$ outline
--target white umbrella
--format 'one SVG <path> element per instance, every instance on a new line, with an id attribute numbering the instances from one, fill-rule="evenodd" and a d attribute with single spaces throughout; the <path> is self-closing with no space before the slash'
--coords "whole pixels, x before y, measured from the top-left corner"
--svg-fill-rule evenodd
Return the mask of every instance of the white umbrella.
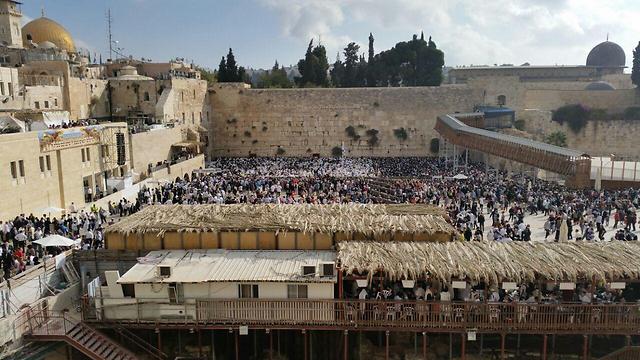
<path id="1" fill-rule="evenodd" d="M 53 206 L 49 206 L 39 210 L 39 212 L 44 213 L 48 213 L 48 214 L 52 213 L 56 213 L 64 211 L 65 209 Z"/>
<path id="2" fill-rule="evenodd" d="M 453 175 L 453 179 L 458 180 L 465 180 L 469 178 L 466 175 L 462 174 L 458 174 L 454 176 Z"/>
<path id="3" fill-rule="evenodd" d="M 40 245 L 44 247 L 55 246 L 74 246 L 76 242 L 73 240 L 63 236 L 55 234 L 56 235 L 50 235 L 44 238 L 32 242 Z"/>

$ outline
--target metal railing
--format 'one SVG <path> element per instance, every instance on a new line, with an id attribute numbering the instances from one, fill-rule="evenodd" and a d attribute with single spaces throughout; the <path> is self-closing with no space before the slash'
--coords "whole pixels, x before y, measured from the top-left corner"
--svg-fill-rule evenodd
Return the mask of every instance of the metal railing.
<path id="1" fill-rule="evenodd" d="M 108 299 L 100 309 L 103 320 L 128 323 L 181 324 L 206 326 L 243 325 L 292 327 L 310 326 L 332 328 L 388 329 L 425 330 L 452 332 L 470 329 L 486 332 L 514 331 L 524 333 L 558 333 L 601 334 L 636 333 L 640 331 L 640 304 L 599 304 L 587 305 L 571 303 L 553 304 L 521 303 L 428 302 L 424 301 L 330 300 L 290 299 L 277 300 L 255 299 L 240 299 L 218 300 L 209 299 L 197 300 L 193 303 L 173 304 L 166 301 L 136 299 L 128 304 L 108 305 Z"/>

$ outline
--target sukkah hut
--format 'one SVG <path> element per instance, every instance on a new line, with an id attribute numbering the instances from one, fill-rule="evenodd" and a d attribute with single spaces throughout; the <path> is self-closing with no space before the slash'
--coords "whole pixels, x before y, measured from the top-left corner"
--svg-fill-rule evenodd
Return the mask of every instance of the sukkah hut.
<path id="1" fill-rule="evenodd" d="M 428 278 L 446 283 L 457 280 L 473 282 L 483 281 L 492 284 L 499 284 L 504 282 L 535 283 L 539 281 L 550 282 L 576 282 L 599 283 L 617 281 L 637 281 L 640 277 L 640 244 L 633 242 L 614 241 L 610 242 L 568 242 L 564 243 L 518 242 L 503 243 L 493 242 L 453 242 L 445 243 L 423 242 L 378 242 L 351 241 L 339 243 L 337 257 L 346 276 L 367 277 L 370 282 L 375 275 L 393 281 L 406 279 L 419 280 Z"/>
<path id="2" fill-rule="evenodd" d="M 150 206 L 107 227 L 105 231 L 106 248 L 117 250 L 204 249 L 277 250 L 324 250 L 335 249 L 335 244 L 340 241 L 387 241 L 444 242 L 453 240 L 457 235 L 455 229 L 448 223 L 446 213 L 440 208 L 428 205 L 393 204 L 389 205 L 372 204 L 292 205 L 261 204 L 255 205 L 242 204 L 238 205 L 164 205 Z"/>

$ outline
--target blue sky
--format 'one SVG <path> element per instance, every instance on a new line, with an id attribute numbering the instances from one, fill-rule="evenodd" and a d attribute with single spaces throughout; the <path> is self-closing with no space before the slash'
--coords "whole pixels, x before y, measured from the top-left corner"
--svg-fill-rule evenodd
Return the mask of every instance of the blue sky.
<path id="1" fill-rule="evenodd" d="M 238 62 L 246 67 L 270 67 L 277 58 L 284 65 L 294 64 L 302 57 L 311 38 L 320 39 L 327 48 L 330 62 L 334 61 L 337 52 L 349 42 L 356 41 L 365 52 L 369 31 L 374 33 L 376 52 L 389 48 L 399 41 L 410 39 L 412 34 L 424 31 L 426 37 L 431 35 L 445 54 L 446 65 L 521 63 L 528 62 L 541 65 L 564 64 L 583 64 L 590 49 L 609 35 L 611 40 L 621 45 L 627 54 L 627 66 L 631 64 L 632 49 L 640 39 L 640 1 L 635 0 L 239 0 L 24 0 L 23 11 L 26 20 L 38 17 L 43 6 L 47 16 L 64 25 L 76 40 L 76 45 L 108 57 L 105 12 L 110 7 L 114 18 L 113 33 L 127 54 L 163 62 L 175 57 L 183 57 L 214 69 L 231 46 Z"/>

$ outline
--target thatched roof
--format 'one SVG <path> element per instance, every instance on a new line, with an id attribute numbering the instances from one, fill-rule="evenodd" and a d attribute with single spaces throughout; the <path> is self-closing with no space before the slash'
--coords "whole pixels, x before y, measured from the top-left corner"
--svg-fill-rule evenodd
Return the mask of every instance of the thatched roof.
<path id="1" fill-rule="evenodd" d="M 373 205 L 351 204 L 317 205 L 304 204 L 300 205 L 279 205 L 271 204 L 249 205 L 164 205 L 150 206 L 106 228 L 106 233 L 163 233 L 169 231 L 187 232 L 224 231 L 263 231 L 284 232 L 288 231 L 333 233 L 340 232 L 350 233 L 354 232 L 369 235 L 375 235 L 393 232 L 440 234 L 455 234 L 455 229 L 445 220 L 446 214 L 441 208 L 425 205 Z"/>
<path id="2" fill-rule="evenodd" d="M 591 243 L 583 242 L 557 243 L 544 243 L 514 242 L 508 243 L 486 242 L 451 242 L 447 243 L 407 242 L 365 242 L 353 241 L 338 243 L 338 256 L 344 269 L 349 273 L 355 272 L 372 274 L 377 271 L 382 271 L 392 279 L 415 279 L 427 274 L 435 278 L 448 281 L 453 278 L 478 280 L 483 279 L 494 284 L 503 280 L 514 281 L 531 281 L 542 278 L 550 280 L 605 279 L 640 278 L 640 244 L 620 241 Z"/>

